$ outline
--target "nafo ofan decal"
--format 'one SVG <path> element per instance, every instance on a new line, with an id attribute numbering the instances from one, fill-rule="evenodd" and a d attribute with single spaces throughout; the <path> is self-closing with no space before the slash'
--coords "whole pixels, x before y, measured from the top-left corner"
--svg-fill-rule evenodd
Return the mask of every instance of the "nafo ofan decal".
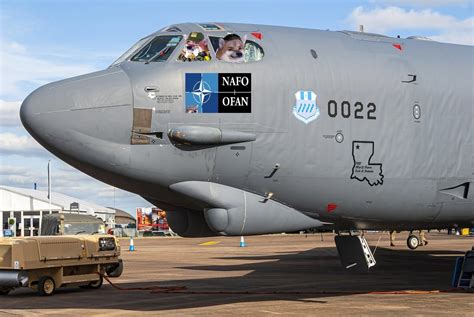
<path id="1" fill-rule="evenodd" d="M 188 113 L 251 113 L 251 73 L 187 73 L 185 79 L 185 111 Z"/>

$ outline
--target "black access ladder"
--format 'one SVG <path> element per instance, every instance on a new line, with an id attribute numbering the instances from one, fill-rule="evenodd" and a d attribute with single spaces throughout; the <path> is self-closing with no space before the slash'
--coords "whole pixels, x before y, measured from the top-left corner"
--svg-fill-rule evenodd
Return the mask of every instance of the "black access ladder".
<path id="1" fill-rule="evenodd" d="M 455 273 L 455 281 L 454 286 L 459 288 L 470 289 L 474 289 L 474 246 L 471 251 L 467 251 L 464 257 L 459 259 L 457 266 L 461 268 L 458 272 Z"/>

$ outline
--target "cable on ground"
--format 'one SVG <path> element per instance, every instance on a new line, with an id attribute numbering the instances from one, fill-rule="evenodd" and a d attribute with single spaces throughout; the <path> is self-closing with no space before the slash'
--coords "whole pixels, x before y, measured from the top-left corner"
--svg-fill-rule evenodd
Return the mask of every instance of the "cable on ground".
<path id="1" fill-rule="evenodd" d="M 465 290 L 456 288 L 441 290 L 405 290 L 383 291 L 372 291 L 368 292 L 358 291 L 353 292 L 351 291 L 277 291 L 218 291 L 196 290 L 190 290 L 185 286 L 161 286 L 139 287 L 126 288 L 118 286 L 114 283 L 106 276 L 100 273 L 97 273 L 101 276 L 114 288 L 121 291 L 151 291 L 150 294 L 182 294 L 205 295 L 304 295 L 308 296 L 317 295 L 335 296 L 352 295 L 417 295 L 436 294 L 458 292 L 465 292 Z"/>

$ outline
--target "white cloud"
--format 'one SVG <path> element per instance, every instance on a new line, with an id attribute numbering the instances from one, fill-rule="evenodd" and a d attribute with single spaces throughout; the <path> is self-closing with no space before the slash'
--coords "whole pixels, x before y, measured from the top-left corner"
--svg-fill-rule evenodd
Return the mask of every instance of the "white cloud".
<path id="1" fill-rule="evenodd" d="M 466 6 L 470 4 L 472 5 L 472 0 L 373 0 L 369 3 L 386 4 L 398 5 L 407 6 L 430 7 L 447 6 Z"/>
<path id="2" fill-rule="evenodd" d="M 5 180 L 9 183 L 20 185 L 15 187 L 26 187 L 26 185 L 29 185 L 34 183 L 34 179 L 30 176 L 28 175 L 9 175 L 1 178 L 3 179 L 1 180 Z"/>
<path id="3" fill-rule="evenodd" d="M 54 80 L 78 75 L 91 72 L 97 70 L 93 66 L 85 64 L 72 63 L 61 63 L 44 58 L 38 58 L 35 49 L 29 48 L 15 42 L 10 42 L 2 41 L 2 49 L 0 53 L 0 71 L 1 75 L 0 80 L 1 95 L 12 95 L 24 97 L 23 95 L 24 91 L 18 86 L 22 83 L 24 83 L 36 86 L 42 85 Z"/>
<path id="4" fill-rule="evenodd" d="M 8 165 L 2 165 L 4 164 L 0 165 L 0 175 L 8 175 L 23 174 L 27 172 L 27 168 L 26 168 L 22 166 Z"/>
<path id="5" fill-rule="evenodd" d="M 347 20 L 354 28 L 362 24 L 367 32 L 382 33 L 397 30 L 424 30 L 432 33 L 429 37 L 435 40 L 440 41 L 461 44 L 474 45 L 474 16 L 463 20 L 459 20 L 452 16 L 439 13 L 430 9 L 419 10 L 411 9 L 409 10 L 393 6 L 384 8 L 365 9 L 362 7 L 357 7 L 352 11 Z"/>
<path id="6" fill-rule="evenodd" d="M 450 43 L 463 44 L 474 45 L 474 17 L 455 23 L 452 28 L 447 28 L 442 32 L 438 35 L 431 36 L 432 39 L 437 41 Z"/>
<path id="7" fill-rule="evenodd" d="M 0 168 L 0 183 L 10 186 L 19 187 L 30 187 L 33 183 L 37 181 L 32 172 L 34 172 L 34 169 L 30 169 L 24 166 L 14 165 L 14 162 L 9 162 L 9 165 L 1 163 Z"/>
<path id="8" fill-rule="evenodd" d="M 33 154 L 38 155 L 47 155 L 48 153 L 45 149 L 40 146 L 32 137 L 28 136 L 22 136 L 12 133 L 0 133 L 0 154 L 5 155 L 17 154 L 18 155 L 29 155 Z"/>
<path id="9" fill-rule="evenodd" d="M 22 127 L 19 115 L 19 110 L 21 105 L 21 101 L 14 101 L 8 102 L 0 99 L 0 126 L 5 127 Z"/>
<path id="10" fill-rule="evenodd" d="M 435 28 L 445 28 L 453 23 L 455 19 L 452 17 L 442 15 L 429 9 L 423 10 L 415 10 L 413 9 L 407 10 L 397 7 L 393 7 L 369 9 L 366 10 L 362 7 L 357 7 L 351 14 L 349 18 L 355 25 L 362 24 L 368 29 L 372 30 L 373 29 L 379 32 L 384 32 L 395 29 L 414 29 L 426 28 L 430 29 Z"/>
<path id="11" fill-rule="evenodd" d="M 24 160 L 22 162 L 12 161 L 4 162 L 0 167 L 0 176 L 1 182 L 7 185 L 17 187 L 29 187 L 34 183 L 38 183 L 38 189 L 47 189 L 47 167 L 48 161 L 46 158 L 38 159 Z M 90 177 L 74 169 L 55 159 L 52 159 L 51 172 L 52 182 L 56 191 L 64 193 L 68 192 L 72 193 L 76 192 L 76 196 L 85 193 L 92 193 L 106 185 L 97 182 Z M 25 164 L 25 160 L 29 164 Z"/>
<path id="12" fill-rule="evenodd" d="M 145 206 L 149 206 L 150 204 L 137 195 L 112 187 L 96 180 L 56 159 L 53 158 L 51 168 L 52 188 L 53 192 L 61 193 L 84 200 L 94 202 L 106 206 L 113 207 L 114 205 L 118 208 L 123 209 L 133 214 L 135 207 Z M 39 190 L 47 190 L 47 159 L 35 159 L 28 165 L 15 162 L 10 162 L 7 164 L 0 164 L 0 184 L 16 187 L 33 188 L 33 184 L 36 183 Z M 17 163 L 22 165 L 16 165 Z"/>
<path id="13" fill-rule="evenodd" d="M 111 198 L 120 199 L 125 198 L 133 194 L 130 193 L 110 186 L 105 186 L 96 194 L 100 197 L 107 198 L 107 199 Z"/>

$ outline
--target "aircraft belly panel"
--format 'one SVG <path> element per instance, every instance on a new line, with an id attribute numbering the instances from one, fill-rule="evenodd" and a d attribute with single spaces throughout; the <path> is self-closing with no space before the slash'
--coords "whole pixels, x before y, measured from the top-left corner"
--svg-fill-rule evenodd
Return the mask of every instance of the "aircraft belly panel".
<path id="1" fill-rule="evenodd" d="M 274 192 L 273 199 L 284 202 L 295 209 L 308 212 L 318 219 L 330 222 L 340 218 L 364 219 L 374 221 L 394 222 L 399 221 L 422 221 L 431 222 L 441 206 L 434 203 L 436 188 L 436 183 L 432 181 L 412 180 L 402 179 L 393 181 L 381 188 L 373 189 L 362 184 L 354 185 L 350 180 L 344 179 L 309 177 L 293 177 L 279 176 L 278 172 L 270 179 L 263 180 L 255 175 L 249 175 L 249 187 L 258 188 L 258 192 Z"/>

